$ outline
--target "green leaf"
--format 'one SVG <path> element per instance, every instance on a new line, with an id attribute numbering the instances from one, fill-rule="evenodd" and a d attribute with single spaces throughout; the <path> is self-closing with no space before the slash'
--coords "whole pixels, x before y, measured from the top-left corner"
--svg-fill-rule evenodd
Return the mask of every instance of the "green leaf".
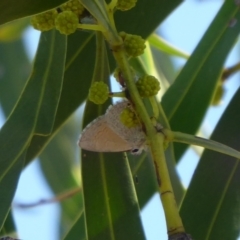
<path id="1" fill-rule="evenodd" d="M 162 51 L 168 54 L 173 55 L 187 59 L 189 58 L 189 54 L 186 53 L 172 45 L 162 38 L 156 34 L 152 34 L 148 39 L 149 42 L 151 46 L 156 48 L 157 50 Z"/>
<path id="2" fill-rule="evenodd" d="M 1 8 L 0 15 L 0 24 L 3 24 L 14 20 L 17 19 L 29 16 L 57 7 L 63 3 L 67 1 L 65 0 L 50 0 L 52 1 L 44 0 L 35 0 L 34 3 L 30 0 L 21 0 L 17 1 L 13 0 L 1 0 L 0 3 L 0 10 Z"/>
<path id="3" fill-rule="evenodd" d="M 27 18 L 26 18 L 6 24 L 2 26 L 0 26 L 0 40 L 4 42 L 15 41 L 21 38 L 22 35 L 24 30 L 29 26 L 29 19 Z"/>
<path id="4" fill-rule="evenodd" d="M 161 87 L 160 94 L 162 94 L 163 95 L 169 87 L 174 81 L 175 80 L 178 73 L 178 69 L 176 73 L 176 70 L 171 59 L 171 57 L 163 52 L 156 50 L 156 48 L 152 47 L 152 52 L 156 68 L 158 75 L 160 79 L 159 79 L 161 83 Z"/>
<path id="5" fill-rule="evenodd" d="M 30 70 L 30 64 L 23 46 L 22 40 L 18 40 L 16 41 L 5 42 L 0 43 L 0 53 L 1 51 L 0 57 L 1 67 L 4 73 L 1 75 L 0 88 L 0 97 L 1 107 L 6 117 L 8 116 L 20 95 L 22 89 L 29 74 Z M 12 213 L 10 211 L 9 213 L 3 227 L 1 232 L 1 236 L 9 235 L 15 232 L 15 228 L 12 217 Z M 15 186 L 12 187 L 8 186 L 8 189 L 15 189 Z M 10 178 L 5 181 L 7 182 L 11 182 L 11 175 Z M 4 209 L 4 203 L 0 206 Z M 0 35 L 2 36 L 3 32 L 1 31 Z M 8 208 L 9 204 L 5 207 Z M 11 70 L 14 69 L 14 71 Z"/>
<path id="6" fill-rule="evenodd" d="M 77 187 L 79 187 L 79 179 L 76 179 L 75 173 L 79 173 L 79 165 L 76 160 L 76 142 L 78 137 L 78 133 L 76 133 L 76 129 L 80 125 L 71 118 L 67 123 L 54 137 L 43 151 L 40 156 L 40 165 L 46 179 L 55 195 L 59 195 L 61 193 Z M 61 210 L 61 218 L 59 226 L 59 236 L 65 235 L 71 226 L 74 220 L 77 216 L 79 211 L 83 209 L 83 205 L 82 192 L 70 197 L 65 200 L 60 202 Z"/>
<path id="7" fill-rule="evenodd" d="M 83 181 L 86 216 L 86 220 L 88 235 L 89 239 L 128 239 L 145 239 L 142 227 L 141 226 L 139 208 L 134 189 L 133 183 L 129 166 L 126 159 L 123 158 L 122 154 L 100 154 L 83 151 L 82 157 L 85 153 L 86 159 L 83 157 L 82 162 L 82 173 Z M 102 156 L 99 160 L 99 155 Z"/>
<path id="8" fill-rule="evenodd" d="M 43 73 L 41 77 L 47 79 L 45 85 L 45 89 L 44 93 L 42 97 L 41 107 L 39 110 L 39 114 L 37 124 L 35 128 L 35 134 L 44 135 L 50 135 L 52 131 L 58 106 L 61 93 L 62 89 L 62 83 L 64 71 L 64 67 L 66 55 L 66 49 L 65 36 L 59 33 L 55 32 L 52 35 L 52 42 L 48 45 L 49 49 L 48 48 L 49 53 L 48 57 L 47 66 L 42 64 L 43 58 L 40 63 L 36 61 L 35 65 Z M 42 51 L 45 52 L 44 48 Z M 35 70 L 34 66 L 33 73 Z"/>
<path id="9" fill-rule="evenodd" d="M 90 84 L 90 80 L 92 76 L 95 50 L 93 34 L 89 34 L 84 32 L 77 32 L 68 37 L 67 52 L 65 70 L 61 96 L 58 109 L 56 114 L 56 118 L 53 130 L 53 134 L 49 136 L 34 136 L 29 147 L 27 158 L 27 163 L 32 159 L 37 156 L 39 152 L 48 142 L 52 138 L 54 134 L 86 98 Z"/>
<path id="10" fill-rule="evenodd" d="M 153 57 L 152 52 L 150 46 L 148 42 L 145 43 L 146 47 L 143 54 L 138 57 L 139 61 L 143 63 L 142 64 L 146 70 L 146 74 L 151 74 L 155 76 L 156 71 L 155 64 L 153 60 Z"/>
<path id="11" fill-rule="evenodd" d="M 46 86 L 49 86 L 48 81 L 53 81 L 52 76 L 49 75 L 49 69 L 55 69 L 58 76 L 59 66 L 54 65 L 57 59 L 61 58 L 62 62 L 60 66 L 60 72 L 63 67 L 65 56 L 65 37 L 57 38 L 55 37 L 57 33 L 56 31 L 46 33 L 42 34 L 38 51 L 35 61 L 33 73 L 27 83 L 22 94 L 13 111 L 0 131 L 0 163 L 1 167 L 0 172 L 0 189 L 5 189 L 4 194 L 0 194 L 4 198 L 2 201 L 2 206 L 9 206 L 7 207 L 1 207 L 0 224 L 1 227 L 9 210 L 11 203 L 22 167 L 29 142 L 34 134 L 42 104 L 46 102 L 42 99 L 46 96 L 45 92 L 50 90 L 46 90 Z M 62 78 L 59 78 L 51 88 L 56 89 L 61 88 Z M 56 92 L 52 91 L 52 98 L 60 98 L 60 91 Z M 48 112 L 51 117 L 50 121 L 54 121 L 54 112 Z M 44 130 L 48 129 L 49 123 L 43 124 Z M 49 45 L 44 43 L 49 40 Z M 62 47 L 57 43 L 62 42 Z M 56 103 L 55 108 L 59 107 Z"/>
<path id="12" fill-rule="evenodd" d="M 52 58 L 53 51 L 51 44 L 42 44 L 38 51 L 38 55 L 35 61 L 34 73 L 29 80 L 14 110 L 1 130 L 0 134 L 1 150 L 1 157 L 0 159 L 2 162 L 0 173 L 1 177 L 8 169 L 14 162 L 23 152 L 26 148 L 30 140 L 33 135 L 37 121 L 39 108 L 41 107 L 42 100 L 45 88 L 45 85 L 49 79 L 48 71 L 53 59 Z M 50 59 L 46 62 L 46 54 L 49 54 Z M 43 43 L 43 38 L 41 40 Z"/>
<path id="13" fill-rule="evenodd" d="M 144 65 L 140 58 L 131 58 L 129 61 L 129 63 L 134 70 L 135 70 L 137 74 L 143 75 L 143 76 L 147 74 L 147 70 Z"/>
<path id="14" fill-rule="evenodd" d="M 126 156 L 124 157 L 122 153 L 99 153 L 82 150 L 82 178 L 84 197 L 86 223 L 87 235 L 89 239 L 139 239 L 145 239 L 141 224 L 139 208 L 132 179 L 129 165 Z M 108 63 L 105 49 L 102 47 L 104 43 L 103 38 L 97 35 L 97 42 L 99 47 L 97 48 L 96 65 L 93 81 L 96 81 L 97 75 L 104 76 L 105 82 L 107 82 L 109 77 Z M 85 109 L 83 125 L 85 125 L 95 119 L 99 114 L 103 114 L 103 110 L 109 105 L 109 101 L 103 105 L 99 106 L 87 101 Z"/>
<path id="15" fill-rule="evenodd" d="M 0 198 L 1 203 L 0 214 L 0 230 L 2 231 L 3 228 L 11 207 L 12 200 L 14 196 L 17 185 L 24 162 L 25 155 L 25 151 L 21 156 L 16 159 L 14 164 L 12 165 L 10 170 L 5 173 L 4 175 L 5 176 L 1 175 L 0 186 L 1 191 Z"/>
<path id="16" fill-rule="evenodd" d="M 87 239 L 85 234 L 85 220 L 83 212 L 81 211 L 79 215 L 76 220 L 72 226 L 72 227 L 67 234 L 63 239 L 64 240 L 83 240 Z"/>
<path id="17" fill-rule="evenodd" d="M 153 194 L 158 192 L 158 188 L 156 179 L 156 175 L 155 169 L 152 163 L 151 155 L 144 153 L 139 156 L 135 156 L 128 154 L 129 163 L 131 168 L 132 176 L 137 194 L 138 199 L 140 208 L 142 209 L 153 195 Z M 176 173 L 175 162 L 172 146 L 170 145 L 166 151 L 165 154 L 167 162 L 169 172 L 174 192 L 177 204 L 180 205 L 183 197 L 184 193 L 183 187 L 180 181 L 178 174 Z"/>
<path id="18" fill-rule="evenodd" d="M 10 211 L 5 221 L 3 228 L 1 229 L 0 236 L 12 235 L 16 235 L 16 227 L 13 219 L 12 212 Z"/>
<path id="19" fill-rule="evenodd" d="M 239 23 L 240 19 L 240 14 L 238 6 L 232 1 L 225 1 L 225 2 L 201 41 L 192 55 L 173 84 L 165 94 L 162 100 L 162 104 L 170 123 L 172 130 L 179 131 L 191 134 L 195 134 L 199 127 L 211 101 L 215 88 L 222 71 L 223 65 L 228 54 L 236 40 L 240 30 L 239 24 L 233 26 L 229 24 L 230 20 L 234 19 Z M 176 159 L 179 159 L 186 147 L 186 146 L 176 144 L 175 149 Z"/>
<path id="20" fill-rule="evenodd" d="M 141 0 L 137 2 L 135 7 L 128 11 L 116 11 L 115 15 L 117 30 L 119 31 L 117 32 L 124 31 L 128 33 L 141 35 L 143 38 L 147 38 L 159 25 L 175 8 L 183 2 L 182 0 L 174 0 L 170 1 L 158 0 L 160 1 L 152 0 Z"/>
<path id="21" fill-rule="evenodd" d="M 174 139 L 173 141 L 179 142 L 191 145 L 195 145 L 203 147 L 203 148 L 218 152 L 232 157 L 239 158 L 240 160 L 240 152 L 228 146 L 218 142 L 211 140 L 195 136 L 183 133 L 177 132 L 172 132 Z"/>
<path id="22" fill-rule="evenodd" d="M 201 158 L 190 185 L 181 208 L 181 215 L 187 232 L 191 234 L 194 239 L 202 239 L 206 240 L 211 239 L 222 239 L 235 240 L 239 235 L 240 226 L 239 195 L 240 169 L 240 164 L 239 160 L 222 154 L 207 150 L 205 150 Z M 240 150 L 239 144 L 240 140 L 240 124 L 239 126 L 240 118 L 239 106 L 240 98 L 240 90 L 239 88 L 220 120 L 212 135 L 212 139 L 228 145 L 235 149 Z"/>
<path id="23" fill-rule="evenodd" d="M 156 179 L 155 174 L 155 170 L 152 161 L 151 157 L 147 153 L 143 153 L 143 154 L 135 156 L 135 155 L 128 154 L 128 158 L 131 169 L 132 174 L 132 178 L 133 178 L 136 191 L 140 208 L 142 209 L 146 204 L 154 193 L 156 193 L 158 188 Z"/>
<path id="24" fill-rule="evenodd" d="M 29 75 L 31 70 L 31 66 L 26 54 L 22 40 L 17 40 L 17 41 L 1 43 L 0 46 L 0 59 L 3 72 L 0 83 L 0 98 L 1 106 L 3 110 L 5 117 L 8 117 L 19 97 Z"/>

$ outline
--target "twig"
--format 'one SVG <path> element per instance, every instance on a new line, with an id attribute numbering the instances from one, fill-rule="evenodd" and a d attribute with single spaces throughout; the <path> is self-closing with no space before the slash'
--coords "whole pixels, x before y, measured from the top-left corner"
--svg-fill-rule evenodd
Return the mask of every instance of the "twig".
<path id="1" fill-rule="evenodd" d="M 79 186 L 78 188 L 72 189 L 66 192 L 62 193 L 58 195 L 53 198 L 47 199 L 42 199 L 34 203 L 16 203 L 15 202 L 14 207 L 25 209 L 26 208 L 30 208 L 39 206 L 52 203 L 59 202 L 67 199 L 73 196 L 82 190 L 81 189 Z"/>
<path id="2" fill-rule="evenodd" d="M 231 67 L 228 68 L 223 71 L 221 79 L 223 80 L 221 81 L 224 81 L 228 78 L 233 74 L 240 70 L 240 62 L 236 64 Z"/>

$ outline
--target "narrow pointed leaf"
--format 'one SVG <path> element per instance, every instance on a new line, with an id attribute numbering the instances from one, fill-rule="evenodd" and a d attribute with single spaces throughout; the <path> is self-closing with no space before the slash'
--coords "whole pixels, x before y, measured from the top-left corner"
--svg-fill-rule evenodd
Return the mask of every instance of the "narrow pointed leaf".
<path id="1" fill-rule="evenodd" d="M 54 51 L 48 47 L 50 46 L 54 48 L 54 44 L 44 44 L 47 41 L 55 43 L 56 39 L 55 36 L 56 32 L 54 31 L 43 34 L 41 39 L 34 65 L 34 71 L 27 83 L 13 111 L 0 131 L 0 163 L 1 167 L 0 172 L 0 189 L 7 189 L 0 194 L 1 196 L 5 196 L 2 204 L 8 205 L 8 208 L 2 208 L 0 223 L 1 227 L 9 210 L 16 186 L 24 161 L 26 150 L 34 133 L 42 103 L 44 103 L 43 97 L 45 96 L 44 91 L 45 93 L 47 82 L 52 80 L 51 79 L 45 70 L 54 67 L 55 58 L 59 58 L 57 51 Z M 53 87 L 54 89 L 61 85 L 61 79 L 58 80 Z M 64 46 L 65 38 L 57 38 Z M 58 96 L 53 92 L 52 97 L 59 98 L 60 96 L 58 91 Z M 8 186 L 7 180 L 12 182 L 11 187 Z M 64 62 L 64 55 L 61 56 Z M 55 105 L 55 109 L 59 106 Z M 54 120 L 54 115 L 51 116 Z M 57 43 L 55 46 L 59 46 Z"/>
<path id="2" fill-rule="evenodd" d="M 161 89 L 162 93 L 166 92 L 166 91 L 169 87 L 174 81 L 175 80 L 177 75 L 178 75 L 178 72 L 176 72 L 176 69 L 172 62 L 171 57 L 163 52 L 160 52 L 153 47 L 151 48 L 152 50 L 153 56 L 156 67 L 156 69 L 160 78 L 161 84 Z"/>
<path id="3" fill-rule="evenodd" d="M 12 214 L 12 212 L 10 211 L 5 221 L 3 228 L 1 229 L 0 236 L 12 235 L 16 235 L 16 228 Z"/>
<path id="4" fill-rule="evenodd" d="M 13 42 L 5 42 L 0 44 L 0 50 L 1 54 L 0 55 L 1 67 L 3 70 L 3 74 L 1 75 L 0 88 L 0 100 L 2 109 L 5 117 L 8 117 L 19 97 L 28 77 L 30 73 L 31 69 L 30 63 L 27 57 L 26 52 L 24 48 L 24 44 L 22 40 L 18 40 Z"/>
<path id="5" fill-rule="evenodd" d="M 0 43 L 0 53 L 1 51 L 0 57 L 1 67 L 4 73 L 1 75 L 0 88 L 0 97 L 1 107 L 5 116 L 7 117 L 16 103 L 17 99 L 18 99 L 27 78 L 30 72 L 30 64 L 28 59 L 23 45 L 23 41 L 21 40 Z M 0 234 L 2 236 L 11 234 L 15 232 L 15 228 L 12 217 L 12 213 L 10 211 Z M 0 34 L 3 38 L 3 28 L 0 32 Z M 8 190 L 12 188 L 8 186 Z M 7 182 L 10 181 L 8 178 Z M 3 209 L 5 207 L 2 205 Z M 14 69 L 14 71 L 11 70 Z"/>
<path id="6" fill-rule="evenodd" d="M 239 197 L 240 167 L 240 160 L 222 154 L 207 150 L 205 150 L 201 158 L 190 185 L 181 208 L 181 215 L 183 219 L 186 230 L 192 235 L 193 239 L 202 239 L 206 240 L 215 239 L 222 239 L 235 240 L 239 235 L 240 226 Z M 240 151 L 239 143 L 240 141 L 240 124 L 239 126 L 240 118 L 239 106 L 240 98 L 240 88 L 234 96 L 225 112 L 221 118 L 211 138 L 216 141 L 222 142 Z"/>
<path id="7" fill-rule="evenodd" d="M 46 135 L 50 135 L 52 131 L 55 120 L 56 113 L 57 111 L 62 89 L 62 84 L 63 80 L 64 70 L 66 54 L 66 36 L 62 35 L 56 31 L 53 31 L 52 36 L 51 42 L 49 44 L 45 44 L 49 49 L 49 53 L 47 57 L 48 61 L 47 60 L 48 65 L 44 65 L 40 63 L 36 63 L 35 65 L 40 71 L 42 70 L 42 74 L 38 73 L 35 74 L 40 74 L 38 77 L 46 78 L 45 89 L 44 94 L 42 97 L 43 99 L 41 103 L 41 107 L 39 110 L 39 115 L 37 123 L 35 130 L 35 134 Z M 34 66 L 33 71 L 36 71 Z M 42 69 L 40 69 L 41 65 Z M 40 64 L 40 66 L 37 65 Z"/>
<path id="8" fill-rule="evenodd" d="M 0 26 L 0 40 L 4 42 L 8 42 L 15 41 L 20 39 L 24 31 L 29 25 L 29 20 L 30 19 L 27 18 L 23 19 L 6 24 L 2 26 Z"/>
<path id="9" fill-rule="evenodd" d="M 145 239 L 143 230 L 141 225 L 139 209 L 129 166 L 126 159 L 123 158 L 122 154 L 99 154 L 83 151 L 87 159 L 82 159 L 82 173 L 84 192 L 86 215 L 86 221 L 89 240 L 90 239 L 130 239 L 136 240 Z M 99 160 L 99 155 L 102 156 Z"/>
<path id="10" fill-rule="evenodd" d="M 191 145 L 195 145 L 203 147 L 203 148 L 218 152 L 219 153 L 226 154 L 226 155 L 234 157 L 240 159 L 240 152 L 222 143 L 207 139 L 191 135 L 178 132 L 172 132 L 174 136 L 174 141 L 183 143 Z"/>
<path id="11" fill-rule="evenodd" d="M 117 28 L 119 32 L 124 31 L 128 33 L 141 35 L 143 38 L 147 38 L 159 25 L 169 14 L 183 2 L 182 0 L 163 1 L 163 0 L 158 1 L 154 0 L 141 0 L 137 2 L 135 7 L 128 11 L 117 11 L 115 15 L 116 23 Z"/>
<path id="12" fill-rule="evenodd" d="M 0 230 L 2 230 L 5 221 L 9 213 L 11 206 L 12 200 L 16 190 L 18 181 L 23 167 L 24 166 L 25 152 L 14 162 L 14 163 L 10 170 L 3 176 L 1 176 L 0 187 L 0 200 L 1 204 L 0 213 Z"/>
<path id="13" fill-rule="evenodd" d="M 85 220 L 83 212 L 80 212 L 80 213 L 76 220 L 69 231 L 63 239 L 64 240 L 86 240 L 85 225 Z"/>
<path id="14" fill-rule="evenodd" d="M 30 78 L 14 110 L 2 128 L 0 132 L 0 157 L 1 165 L 0 176 L 4 175 L 9 168 L 16 160 L 22 153 L 26 148 L 30 140 L 34 133 L 36 122 L 37 124 L 38 114 L 41 106 L 42 98 L 44 94 L 45 86 L 49 76 L 46 70 L 48 70 L 53 59 L 51 57 L 49 61 L 46 61 L 46 52 L 50 55 L 52 54 L 52 49 L 50 49 L 50 45 L 41 44 L 38 50 L 38 55 L 36 58 L 35 63 L 34 74 Z M 47 33 L 48 35 L 52 34 L 57 32 Z M 44 42 L 43 37 L 40 41 Z"/>
<path id="15" fill-rule="evenodd" d="M 6 23 L 10 21 L 39 13 L 58 6 L 65 2 L 67 1 L 65 0 L 50 0 L 52 1 L 44 0 L 38 0 L 34 1 L 34 3 L 30 0 L 21 0 L 17 1 L 13 0 L 1 0 L 0 3 L 0 10 L 1 8 L 0 15 L 0 24 Z"/>
<path id="16" fill-rule="evenodd" d="M 201 41 L 192 55 L 173 84 L 165 94 L 162 100 L 162 104 L 168 118 L 173 131 L 179 131 L 191 134 L 194 134 L 198 129 L 209 105 L 217 83 L 222 71 L 223 65 L 228 54 L 236 40 L 237 37 L 240 31 L 240 15 L 239 8 L 233 1 L 227 0 L 225 2 Z M 175 149 L 176 159 L 179 159 L 183 152 L 186 146 L 176 144 Z M 230 23 L 231 19 L 235 19 L 237 23 L 233 27 Z"/>
<path id="17" fill-rule="evenodd" d="M 162 51 L 168 54 L 173 55 L 187 59 L 189 58 L 189 54 L 188 54 L 183 51 L 172 45 L 162 38 L 156 34 L 154 32 L 148 39 L 149 43 L 151 46 L 156 48 L 157 50 Z"/>
<path id="18" fill-rule="evenodd" d="M 151 157 L 146 153 L 144 153 L 139 156 L 134 156 L 130 154 L 128 154 L 129 163 L 131 167 L 132 176 L 134 183 L 139 203 L 140 208 L 142 209 L 153 195 L 153 194 L 157 192 L 157 183 L 156 179 L 155 170 L 153 166 Z"/>
<path id="19" fill-rule="evenodd" d="M 93 34 L 90 34 L 82 32 L 78 32 L 73 34 L 68 37 L 67 52 L 65 70 L 61 96 L 58 109 L 56 115 L 56 119 L 53 131 L 56 132 L 60 127 L 86 98 L 90 84 L 90 80 L 92 75 L 93 69 L 93 64 L 95 57 L 95 51 Z M 27 162 L 34 158 L 39 152 L 48 142 L 53 136 L 53 134 L 50 136 L 34 136 L 31 142 L 28 152 L 27 158 Z"/>
<path id="20" fill-rule="evenodd" d="M 43 151 L 40 156 L 40 165 L 46 179 L 50 187 L 55 194 L 58 195 L 71 189 L 79 187 L 79 184 L 74 173 L 79 173 L 78 166 L 76 159 L 76 143 L 79 133 L 76 133 L 76 129 L 80 126 L 76 122 L 71 119 L 54 137 Z M 63 237 L 72 225 L 74 220 L 77 216 L 79 211 L 83 209 L 83 205 L 82 192 L 80 192 L 60 202 L 61 210 L 61 217 L 59 225 L 59 235 Z"/>

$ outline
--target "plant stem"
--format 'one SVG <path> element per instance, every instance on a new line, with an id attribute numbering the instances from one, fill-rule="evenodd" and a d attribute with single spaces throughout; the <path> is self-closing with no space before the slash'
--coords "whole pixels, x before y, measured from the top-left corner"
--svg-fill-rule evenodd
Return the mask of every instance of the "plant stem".
<path id="1" fill-rule="evenodd" d="M 153 111 L 154 116 L 157 120 L 159 116 L 159 111 L 158 104 L 154 96 L 150 97 L 149 96 L 149 100 L 151 104 Z"/>
<path id="2" fill-rule="evenodd" d="M 177 233 L 185 232 L 182 221 L 179 215 L 178 210 L 170 179 L 164 153 L 163 144 L 158 145 L 158 152 L 155 152 L 155 156 L 153 156 L 156 172 L 158 178 L 159 186 L 159 191 L 164 211 L 167 224 L 168 234 L 170 236 Z M 157 134 L 157 138 L 160 140 L 158 141 L 163 143 L 164 137 L 162 134 Z"/>
<path id="3" fill-rule="evenodd" d="M 114 9 L 114 8 L 117 4 L 117 0 L 111 0 L 111 1 L 108 6 L 109 8 Z"/>
<path id="4" fill-rule="evenodd" d="M 17 203 L 13 205 L 14 207 L 23 208 L 30 208 L 40 206 L 46 204 L 54 203 L 62 201 L 67 199 L 75 195 L 81 191 L 82 190 L 79 186 L 78 188 L 72 189 L 58 195 L 52 198 L 48 199 L 42 199 L 37 202 L 31 203 Z"/>
<path id="5" fill-rule="evenodd" d="M 189 144 L 200 146 L 205 148 L 208 149 L 221 153 L 240 159 L 240 152 L 223 144 L 216 142 L 212 140 L 206 139 L 199 137 L 183 133 L 179 132 L 174 132 L 167 129 L 163 129 L 163 132 L 169 142 L 170 141 L 179 142 Z"/>
<path id="6" fill-rule="evenodd" d="M 240 63 L 239 63 L 235 64 L 235 65 L 224 70 L 222 74 L 222 79 L 223 81 L 230 77 L 230 76 L 240 70 Z"/>
<path id="7" fill-rule="evenodd" d="M 93 24 L 78 24 L 78 28 L 82 29 L 91 30 L 99 31 L 103 31 L 103 30 L 102 26 Z"/>
<path id="8" fill-rule="evenodd" d="M 106 30 L 102 31 L 105 38 L 108 42 L 118 66 L 122 71 L 131 100 L 138 115 L 144 124 L 144 128 L 146 131 L 147 139 L 154 165 L 155 165 L 156 173 L 159 185 L 159 190 L 165 214 L 168 232 L 170 236 L 177 233 L 185 232 L 177 207 L 166 163 L 163 146 L 164 140 L 164 135 L 157 132 L 145 108 L 134 81 L 129 63 L 124 49 L 123 42 L 116 30 L 114 20 L 112 16 L 113 11 L 108 11 L 107 6 L 100 1 L 96 1 L 81 0 L 82 3 L 88 10 L 98 21 L 98 23 Z"/>
<path id="9" fill-rule="evenodd" d="M 161 198 L 165 214 L 168 232 L 169 236 L 170 235 L 181 232 L 185 232 L 178 210 L 173 191 L 167 167 L 164 152 L 163 145 L 164 139 L 164 135 L 158 133 L 154 127 L 150 119 L 142 101 L 137 90 L 126 55 L 125 54 L 124 49 L 119 48 L 118 51 L 113 51 L 114 57 L 124 76 L 129 94 L 130 92 L 131 99 L 137 112 L 141 119 L 144 124 L 146 131 L 152 157 L 155 166 L 157 178 L 158 179 L 159 191 Z"/>
<path id="10" fill-rule="evenodd" d="M 115 97 L 126 98 L 126 96 L 124 92 L 110 92 L 109 95 L 109 97 Z"/>

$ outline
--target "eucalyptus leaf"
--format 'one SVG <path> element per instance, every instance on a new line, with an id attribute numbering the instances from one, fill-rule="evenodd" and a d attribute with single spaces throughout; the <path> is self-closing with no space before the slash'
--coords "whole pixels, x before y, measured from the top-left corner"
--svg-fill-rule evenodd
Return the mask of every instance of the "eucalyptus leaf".
<path id="1" fill-rule="evenodd" d="M 5 116 L 8 117 L 19 97 L 29 75 L 31 70 L 31 65 L 24 48 L 24 44 L 22 39 L 18 40 L 9 42 L 1 42 L 0 46 L 0 50 L 1 72 L 2 70 L 0 85 L 0 95 L 1 107 Z"/>
<path id="2" fill-rule="evenodd" d="M 4 225 L 1 230 L 0 235 L 0 236 L 9 235 L 11 234 L 12 236 L 13 234 L 16 235 L 16 228 L 14 220 L 12 214 L 12 212 L 10 211 L 4 223 Z"/>
<path id="3" fill-rule="evenodd" d="M 52 1 L 44 0 L 35 0 L 34 3 L 30 0 L 21 0 L 17 1 L 13 0 L 1 0 L 0 3 L 1 14 L 0 15 L 0 24 L 2 24 L 21 18 L 37 14 L 38 13 L 46 11 L 50 9 L 55 8 L 59 6 L 63 3 L 67 1 L 65 0 L 50 0 Z"/>
<path id="4" fill-rule="evenodd" d="M 64 240 L 83 240 L 87 239 L 85 233 L 85 220 L 83 212 L 81 211 L 79 215 L 76 219 L 76 220 L 69 231 L 63 239 Z"/>
<path id="5" fill-rule="evenodd" d="M 0 44 L 0 53 L 1 51 L 0 57 L 1 67 L 2 71 L 0 85 L 0 96 L 1 108 L 5 117 L 8 117 L 17 100 L 18 99 L 27 78 L 30 72 L 30 64 L 28 59 L 23 45 L 23 42 L 20 38 L 19 40 L 2 42 Z M 1 235 L 9 235 L 16 231 L 14 221 L 12 217 L 12 212 L 10 210 L 6 220 L 2 228 Z M 0 36 L 4 37 L 6 33 L 3 27 L 0 31 Z M 10 175 L 10 177 L 7 181 L 14 177 Z M 16 179 L 18 179 L 18 175 Z M 14 71 L 11 70 L 14 69 Z M 15 189 L 15 187 L 12 188 Z"/>
<path id="6" fill-rule="evenodd" d="M 156 48 L 157 50 L 162 51 L 171 55 L 173 55 L 187 59 L 189 58 L 189 54 L 188 54 L 183 51 L 172 45 L 162 38 L 160 37 L 156 34 L 152 34 L 148 39 L 149 42 L 151 46 Z"/>
<path id="7" fill-rule="evenodd" d="M 68 192 L 69 190 L 74 188 L 79 187 L 79 182 L 80 176 L 79 169 L 79 164 L 76 160 L 76 140 L 78 136 L 75 129 L 80 126 L 71 118 L 63 128 L 58 132 L 40 155 L 40 165 L 43 173 L 52 190 L 55 194 L 57 196 L 62 193 Z M 79 211 L 83 209 L 83 205 L 82 190 L 78 194 L 74 194 L 59 202 L 61 209 L 61 217 L 59 225 L 59 235 L 62 236 L 66 234 L 69 230 L 72 225 L 74 220 L 77 216 Z"/>
<path id="8" fill-rule="evenodd" d="M 240 167 L 239 159 L 227 156 L 213 151 L 205 150 L 196 169 L 191 182 L 180 211 L 185 226 L 188 233 L 192 235 L 193 239 L 202 239 L 206 240 L 211 239 L 224 239 L 235 240 L 239 235 L 240 226 L 239 197 Z M 240 119 L 239 105 L 240 99 L 240 88 L 238 90 L 218 123 L 210 139 L 224 143 L 240 151 L 239 143 L 240 139 L 239 135 L 240 127 L 239 123 Z"/>
<path id="9" fill-rule="evenodd" d="M 65 50 L 65 38 L 55 38 L 56 32 L 52 31 L 42 35 L 34 65 L 34 71 L 27 83 L 14 109 L 0 131 L 0 162 L 1 166 L 0 173 L 0 181 L 1 189 L 6 189 L 5 193 L 0 195 L 5 198 L 2 202 L 6 207 L 1 208 L 1 214 L 0 225 L 2 226 L 6 216 L 7 216 L 16 187 L 24 162 L 27 149 L 31 139 L 35 132 L 42 103 L 44 103 L 44 100 L 47 82 L 51 80 L 47 70 L 52 67 L 54 68 L 55 59 L 62 59 L 63 64 L 65 60 L 64 48 Z M 50 86 L 54 89 L 61 88 L 62 79 L 60 79 Z M 54 90 L 51 97 L 60 98 L 60 93 L 59 91 L 54 96 Z M 54 120 L 55 114 L 51 112 L 48 113 L 51 117 L 50 121 Z M 59 42 L 62 42 L 62 48 L 59 48 Z M 45 44 L 46 40 L 50 42 L 50 44 Z M 8 186 L 8 180 L 12 184 Z M 45 56 L 49 57 L 47 62 Z M 57 102 L 54 108 L 58 107 Z M 45 73 L 42 78 L 41 75 L 42 73 Z M 45 126 L 50 126 L 47 122 Z"/>
<path id="10" fill-rule="evenodd" d="M 198 129 L 209 106 L 217 84 L 222 72 L 223 64 L 238 36 L 240 31 L 240 16 L 239 7 L 234 2 L 227 0 L 223 5 L 215 18 L 195 50 L 180 73 L 175 81 L 164 95 L 162 99 L 162 104 L 171 126 L 172 130 L 187 133 L 194 135 Z M 186 148 L 186 146 L 174 144 L 176 159 L 178 160 Z M 235 19 L 237 23 L 233 26 L 230 24 L 232 19 Z"/>
<path id="11" fill-rule="evenodd" d="M 18 181 L 23 167 L 25 156 L 25 151 L 15 162 L 11 167 L 11 169 L 3 176 L 1 175 L 0 187 L 1 191 L 0 198 L 1 203 L 0 214 L 0 231 L 4 231 L 5 226 L 4 224 L 10 211 L 12 200 L 14 196 L 17 186 Z"/>

